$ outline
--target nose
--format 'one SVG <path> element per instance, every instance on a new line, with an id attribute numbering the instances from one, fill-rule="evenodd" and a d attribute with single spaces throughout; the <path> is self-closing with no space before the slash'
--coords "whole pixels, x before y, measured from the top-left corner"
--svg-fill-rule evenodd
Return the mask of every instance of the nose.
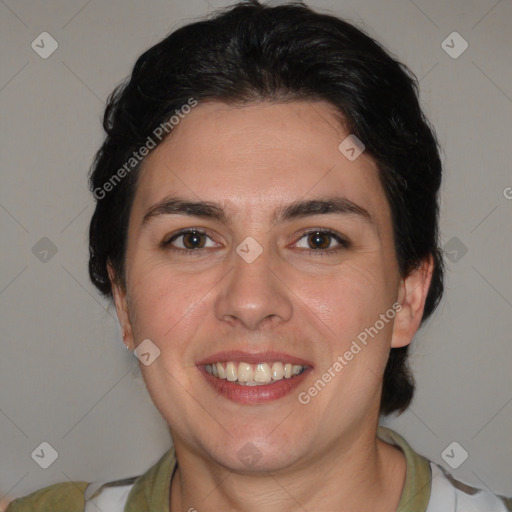
<path id="1" fill-rule="evenodd" d="M 276 270 L 269 268 L 269 259 L 264 253 L 255 261 L 248 263 L 236 254 L 234 256 L 234 268 L 227 276 L 222 288 L 216 298 L 215 307 L 215 314 L 218 319 L 233 326 L 242 326 L 250 330 L 256 330 L 263 327 L 267 327 L 288 321 L 292 316 L 293 309 L 290 297 L 290 292 Z"/>

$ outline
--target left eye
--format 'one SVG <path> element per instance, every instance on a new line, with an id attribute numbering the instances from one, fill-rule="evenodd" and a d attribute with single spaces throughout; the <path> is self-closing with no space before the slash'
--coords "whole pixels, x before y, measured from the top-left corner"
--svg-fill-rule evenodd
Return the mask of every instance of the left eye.
<path id="1" fill-rule="evenodd" d="M 343 246 L 345 247 L 349 244 L 340 237 L 330 232 L 322 231 L 318 230 L 304 234 L 296 244 L 296 247 L 313 250 L 324 250 L 331 249 L 335 246 Z"/>

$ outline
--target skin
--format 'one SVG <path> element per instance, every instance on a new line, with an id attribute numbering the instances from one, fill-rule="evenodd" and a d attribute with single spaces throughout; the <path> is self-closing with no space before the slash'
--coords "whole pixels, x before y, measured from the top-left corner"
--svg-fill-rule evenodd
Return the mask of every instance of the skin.
<path id="1" fill-rule="evenodd" d="M 179 463 L 171 484 L 170 511 L 219 511 L 366 510 L 395 512 L 405 479 L 405 461 L 402 452 L 376 439 L 382 378 L 390 348 L 408 345 L 419 327 L 433 267 L 430 258 L 404 279 L 399 273 L 394 246 L 390 210 L 373 160 L 365 153 L 350 162 L 337 148 L 347 135 L 328 104 L 320 102 L 263 103 L 240 107 L 207 101 L 195 107 L 166 140 L 146 158 L 130 217 L 124 287 L 109 268 L 118 315 L 131 349 L 148 337 L 162 352 L 150 366 L 141 366 L 148 392 L 170 428 Z M 349 347 L 360 332 L 374 324 L 398 300 L 403 309 L 306 406 L 297 401 L 297 391 L 267 404 L 238 404 L 219 395 L 206 382 L 196 363 L 220 350 L 282 351 L 312 362 L 312 369 L 298 391 L 306 391 Z M 368 212 L 371 220 L 354 213 L 315 214 L 276 222 L 275 213 L 292 202 L 335 197 L 348 199 Z M 165 197 L 217 203 L 226 217 L 221 220 L 181 214 L 155 216 L 143 224 L 144 214 Z M 206 247 L 194 253 L 183 253 L 183 236 L 164 248 L 160 245 L 184 228 L 199 228 L 207 232 Z M 328 250 L 312 247 L 304 234 L 309 228 L 336 232 L 350 243 L 347 247 L 326 236 Z M 250 235 L 264 250 L 250 265 L 236 253 L 236 247 Z M 236 455 L 249 442 L 262 456 L 251 468 Z"/>

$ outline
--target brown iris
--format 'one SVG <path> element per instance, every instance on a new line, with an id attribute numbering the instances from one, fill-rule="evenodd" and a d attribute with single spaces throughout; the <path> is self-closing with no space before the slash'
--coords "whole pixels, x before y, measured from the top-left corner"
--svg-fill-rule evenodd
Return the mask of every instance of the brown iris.
<path id="1" fill-rule="evenodd" d="M 313 249 L 325 249 L 329 247 L 331 240 L 331 235 L 327 233 L 317 232 L 313 232 L 308 235 L 308 242 L 309 246 Z"/>
<path id="2" fill-rule="evenodd" d="M 204 247 L 205 243 L 205 235 L 196 231 L 191 232 L 185 233 L 181 236 L 183 236 L 183 245 L 188 249 L 195 249 Z"/>

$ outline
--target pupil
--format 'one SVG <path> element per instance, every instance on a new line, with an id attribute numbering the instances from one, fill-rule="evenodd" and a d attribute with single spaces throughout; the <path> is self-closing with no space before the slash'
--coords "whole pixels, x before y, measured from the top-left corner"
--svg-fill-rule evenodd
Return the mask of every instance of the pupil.
<path id="1" fill-rule="evenodd" d="M 328 247 L 330 242 L 330 236 L 323 233 L 317 232 L 309 235 L 309 241 L 310 247 L 323 249 Z"/>

